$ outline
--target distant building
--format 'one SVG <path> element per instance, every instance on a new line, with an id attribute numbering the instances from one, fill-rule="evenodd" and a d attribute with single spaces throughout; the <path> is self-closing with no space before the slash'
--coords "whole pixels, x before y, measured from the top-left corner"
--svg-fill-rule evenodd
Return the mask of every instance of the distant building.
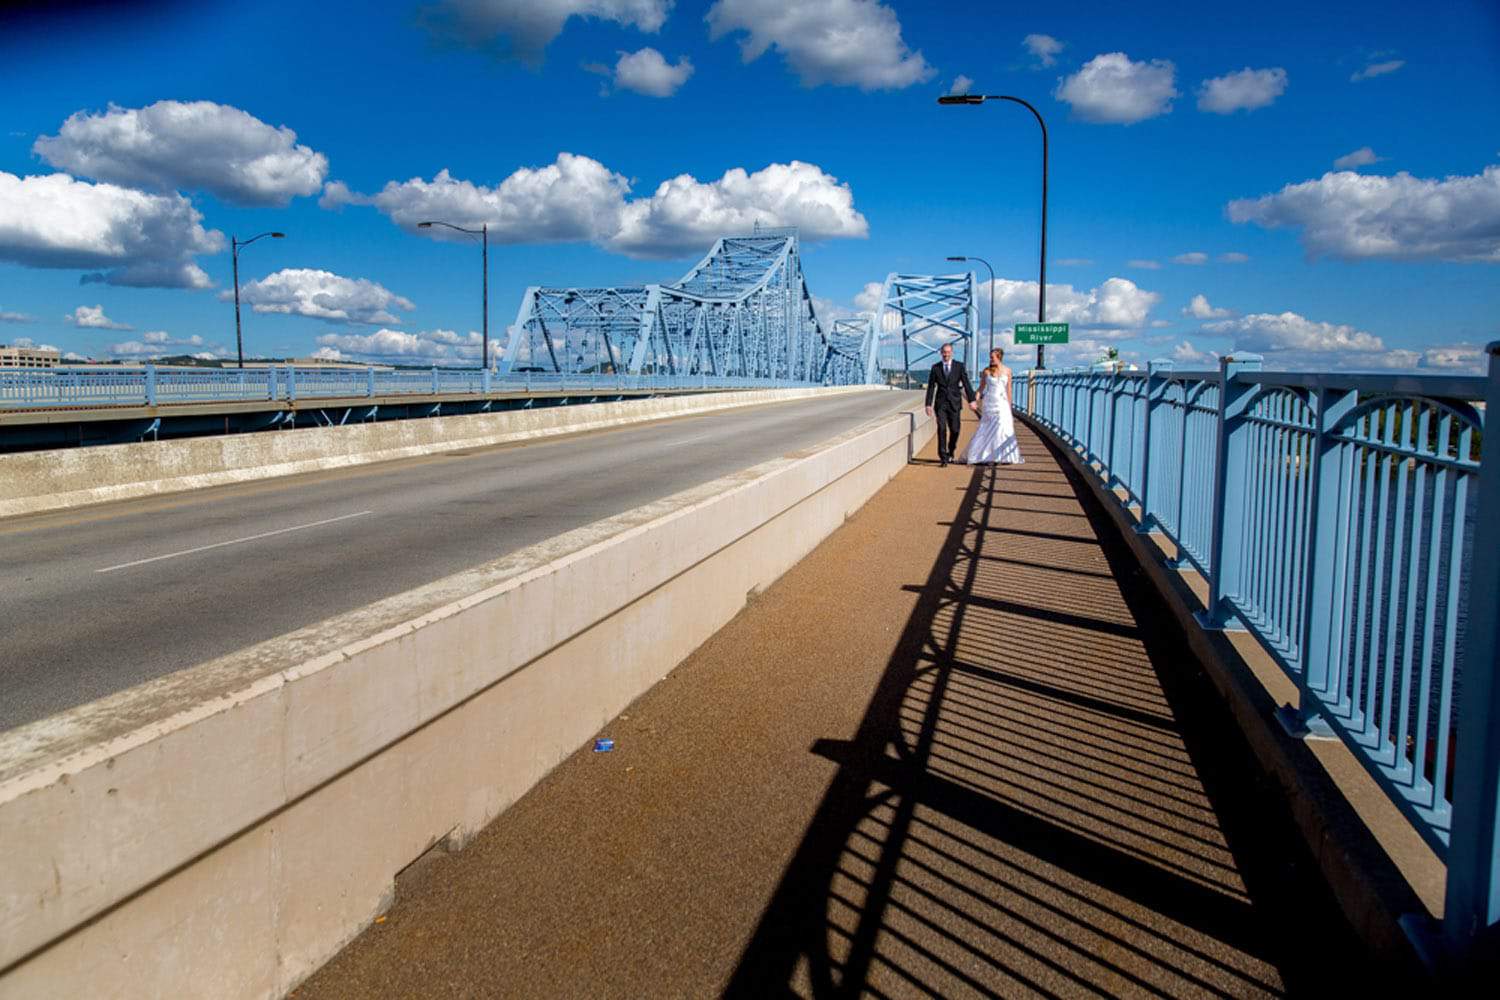
<path id="1" fill-rule="evenodd" d="M 53 349 L 7 346 L 0 343 L 0 369 L 48 369 L 58 367 L 61 362 L 60 351 Z"/>

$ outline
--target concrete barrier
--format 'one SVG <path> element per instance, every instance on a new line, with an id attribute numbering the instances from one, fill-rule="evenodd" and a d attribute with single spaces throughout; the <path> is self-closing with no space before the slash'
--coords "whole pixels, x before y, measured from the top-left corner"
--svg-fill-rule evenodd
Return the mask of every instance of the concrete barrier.
<path id="1" fill-rule="evenodd" d="M 885 390 L 881 386 L 855 386 L 721 392 L 455 416 L 79 448 L 0 454 L 0 516 L 26 514 L 157 494 L 499 444 L 832 393 Z"/>
<path id="2" fill-rule="evenodd" d="M 932 435 L 932 424 L 918 408 L 874 421 L 815 448 L 771 461 L 397 597 L 0 736 L 0 997 L 281 997 L 342 947 L 390 903 L 396 873 L 435 845 L 459 846 L 703 642 L 873 495 Z"/>

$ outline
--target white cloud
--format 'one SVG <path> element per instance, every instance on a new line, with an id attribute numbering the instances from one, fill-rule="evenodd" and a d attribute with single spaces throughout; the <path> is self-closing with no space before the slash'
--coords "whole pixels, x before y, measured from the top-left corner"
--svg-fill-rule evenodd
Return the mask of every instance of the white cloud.
<path id="1" fill-rule="evenodd" d="M 0 310 L 0 322 L 22 324 L 35 322 L 35 317 L 28 314 L 14 311 Z"/>
<path id="2" fill-rule="evenodd" d="M 1085 122 L 1130 124 L 1168 113 L 1172 107 L 1172 100 L 1180 95 L 1174 86 L 1175 66 L 1170 61 L 1158 60 L 1134 62 L 1122 51 L 1097 56 L 1059 84 L 1053 96 L 1071 105 L 1076 115 Z"/>
<path id="3" fill-rule="evenodd" d="M 1267 369 L 1375 370 L 1422 369 L 1451 372 L 1481 372 L 1484 367 L 1484 348 L 1468 343 L 1437 345 L 1416 349 L 1388 347 L 1380 337 L 1349 325 L 1311 320 L 1290 310 L 1279 314 L 1256 313 L 1237 318 L 1217 320 L 1203 324 L 1202 332 L 1231 339 L 1233 352 L 1249 352 L 1263 355 Z M 1196 364 L 1207 358 L 1217 359 L 1217 353 L 1199 352 L 1186 340 L 1174 350 L 1174 358 Z"/>
<path id="4" fill-rule="evenodd" d="M 255 312 L 298 315 L 339 323 L 376 325 L 402 322 L 390 309 L 410 310 L 416 307 L 412 302 L 367 279 L 351 279 L 327 271 L 314 269 L 284 269 L 241 286 L 240 297 L 242 302 L 252 306 Z M 225 292 L 220 297 L 227 300 L 231 293 Z"/>
<path id="5" fill-rule="evenodd" d="M 115 357 L 133 357 L 137 358 L 156 357 L 171 354 L 182 354 L 189 353 L 194 357 L 202 359 L 212 359 L 219 356 L 213 351 L 190 352 L 182 350 L 171 350 L 168 348 L 203 347 L 204 339 L 197 334 L 182 338 L 174 337 L 164 331 L 149 331 L 142 334 L 139 339 L 133 339 L 109 345 L 106 353 Z"/>
<path id="6" fill-rule="evenodd" d="M 1367 176 L 1351 172 L 1329 172 L 1319 179 L 1285 186 L 1279 193 L 1229 202 L 1228 218 L 1237 223 L 1252 222 L 1265 228 L 1302 227 L 1302 241 L 1310 257 L 1328 255 L 1345 259 L 1385 258 L 1403 260 L 1434 259 L 1500 262 L 1500 166 L 1491 166 L 1476 176 L 1452 176 L 1442 180 L 1416 178 L 1403 171 L 1391 177 Z"/>
<path id="7" fill-rule="evenodd" d="M 320 346 L 313 356 L 325 360 L 346 360 L 351 359 L 409 363 L 413 362 L 478 361 L 482 353 L 483 336 L 475 330 L 463 335 L 451 330 L 440 329 L 428 331 L 409 332 L 383 328 L 369 334 L 327 334 L 317 337 Z"/>
<path id="8" fill-rule="evenodd" d="M 116 322 L 105 315 L 102 305 L 88 306 L 80 305 L 71 313 L 63 316 L 67 322 L 80 328 L 103 329 L 122 331 L 133 329 L 130 325 Z"/>
<path id="9" fill-rule="evenodd" d="M 1483 346 L 1472 344 L 1457 344 L 1424 349 L 1419 367 L 1458 372 L 1460 371 L 1481 372 L 1486 368 L 1485 352 Z"/>
<path id="10" fill-rule="evenodd" d="M 815 165 L 794 161 L 788 164 L 772 164 L 753 174 L 737 167 L 713 182 L 701 182 L 686 174 L 661 183 L 649 198 L 630 201 L 624 206 L 618 231 L 603 244 L 634 257 L 670 256 L 708 248 L 714 238 L 727 234 L 750 231 L 755 222 L 774 227 L 797 226 L 803 239 L 862 238 L 868 235 L 868 222 L 854 207 L 851 189 Z"/>
<path id="11" fill-rule="evenodd" d="M 1370 146 L 1364 146 L 1333 161 L 1334 168 L 1338 170 L 1350 170 L 1380 162 L 1385 158 L 1377 156 Z"/>
<path id="12" fill-rule="evenodd" d="M 1084 258 L 1062 258 L 1054 261 L 1053 263 L 1059 266 L 1089 266 L 1094 263 L 1092 259 Z"/>
<path id="13" fill-rule="evenodd" d="M 541 168 L 520 168 L 492 189 L 454 178 L 444 169 L 429 182 L 420 178 L 387 183 L 381 192 L 369 198 L 351 194 L 341 185 L 329 185 L 324 200 L 336 203 L 372 204 L 403 228 L 415 232 L 418 222 L 437 218 L 474 229 L 488 222 L 491 240 L 504 243 L 542 243 L 586 241 L 617 231 L 629 181 L 589 158 L 562 152 L 554 163 Z M 461 235 L 436 227 L 425 232 L 437 239 L 459 239 Z"/>
<path id="14" fill-rule="evenodd" d="M 196 334 L 183 338 L 173 337 L 165 331 L 149 331 L 142 334 L 140 339 L 146 343 L 159 345 L 194 346 L 202 346 L 204 342 L 202 337 Z"/>
<path id="15" fill-rule="evenodd" d="M 669 64 L 657 49 L 646 47 L 632 53 L 621 53 L 614 70 L 614 83 L 617 88 L 633 91 L 647 96 L 662 97 L 672 96 L 694 72 L 694 67 L 686 57 L 680 58 L 676 64 Z"/>
<path id="16" fill-rule="evenodd" d="M 1239 318 L 1206 324 L 1205 329 L 1220 334 L 1234 336 L 1237 349 L 1255 352 L 1269 352 L 1289 350 L 1318 353 L 1345 352 L 1377 352 L 1385 349 L 1379 337 L 1346 325 L 1312 321 L 1296 313 L 1288 311 L 1280 314 L 1256 313 Z"/>
<path id="17" fill-rule="evenodd" d="M 1056 56 L 1065 47 L 1064 43 L 1049 35 L 1032 33 L 1026 36 L 1022 43 L 1031 55 L 1037 59 L 1042 67 L 1052 67 L 1056 62 Z"/>
<path id="18" fill-rule="evenodd" d="M 422 12 L 423 23 L 439 37 L 502 57 L 513 57 L 534 65 L 540 64 L 545 49 L 560 34 L 568 20 L 574 16 L 600 19 L 652 33 L 659 31 L 673 5 L 673 0 L 443 0 Z"/>
<path id="19" fill-rule="evenodd" d="M 60 349 L 54 345 L 43 343 L 38 343 L 31 338 L 23 337 L 12 338 L 8 346 L 25 349 L 33 349 L 47 351 L 57 351 Z"/>
<path id="20" fill-rule="evenodd" d="M 1139 329 L 1147 324 L 1151 308 L 1160 300 L 1160 295 L 1140 288 L 1127 279 L 1112 276 L 1094 289 L 1078 290 L 1070 284 L 1047 284 L 1047 316 L 1049 322 L 1068 322 L 1078 327 L 1105 330 Z M 994 284 L 996 324 L 1034 321 L 1037 313 L 1038 282 L 997 279 Z M 985 302 L 990 288 L 990 282 L 979 282 L 980 301 Z"/>
<path id="21" fill-rule="evenodd" d="M 1188 306 L 1182 310 L 1183 315 L 1203 320 L 1224 318 L 1232 315 L 1229 309 L 1212 307 L 1203 294 L 1197 294 L 1192 297 Z"/>
<path id="22" fill-rule="evenodd" d="M 1204 80 L 1200 86 L 1197 105 L 1199 110 L 1226 115 L 1241 110 L 1253 110 L 1268 106 L 1286 91 L 1287 75 L 1284 68 L 1255 69 L 1247 68 L 1215 78 Z"/>
<path id="23" fill-rule="evenodd" d="M 1174 347 L 1172 353 L 1172 359 L 1175 363 L 1196 368 L 1205 367 L 1217 367 L 1219 356 L 1216 352 L 1199 351 L 1190 341 L 1184 340 Z"/>
<path id="24" fill-rule="evenodd" d="M 854 306 L 858 311 L 873 313 L 878 310 L 882 302 L 884 287 L 883 282 L 868 282 L 854 298 Z"/>
<path id="25" fill-rule="evenodd" d="M 162 352 L 156 345 L 147 344 L 137 340 L 128 340 L 123 342 L 109 345 L 107 349 L 108 354 L 119 357 L 126 357 L 153 356 Z"/>
<path id="26" fill-rule="evenodd" d="M 1196 251 L 1194 252 L 1188 252 L 1177 255 L 1171 258 L 1172 263 L 1184 265 L 1199 266 L 1206 264 L 1208 261 L 1208 254 Z"/>
<path id="27" fill-rule="evenodd" d="M 438 218 L 472 228 L 488 222 L 491 241 L 506 243 L 588 242 L 635 257 L 672 257 L 707 249 L 714 239 L 727 233 L 748 232 L 754 224 L 798 227 L 804 240 L 867 236 L 869 224 L 854 208 L 851 189 L 814 165 L 798 162 L 770 165 L 753 174 L 736 167 L 715 181 L 703 182 L 685 174 L 661 183 L 650 197 L 630 199 L 630 181 L 589 158 L 562 152 L 553 164 L 540 168 L 520 168 L 492 189 L 454 178 L 445 170 L 432 179 L 391 182 L 374 197 L 355 195 L 342 186 L 329 185 L 323 201 L 328 205 L 371 203 L 402 227 L 412 232 L 420 221 Z M 442 240 L 458 234 L 436 228 L 422 231 Z"/>
<path id="28" fill-rule="evenodd" d="M 783 0 L 718 0 L 707 14 L 711 38 L 716 40 L 727 34 L 743 31 L 746 37 L 740 42 L 743 61 L 753 62 L 774 46 L 806 87 L 828 84 L 856 86 L 863 90 L 897 89 L 930 79 L 937 73 L 919 52 L 911 52 L 903 40 L 896 12 L 877 0 L 823 0 L 817 3 L 788 3 Z"/>
<path id="29" fill-rule="evenodd" d="M 1236 264 L 1249 262 L 1249 255 L 1239 252 L 1226 252 L 1219 255 L 1217 259 L 1220 263 Z"/>
<path id="30" fill-rule="evenodd" d="M 103 273 L 85 276 L 84 280 L 143 287 L 208 287 L 210 279 L 194 261 L 194 255 L 216 253 L 224 249 L 223 233 L 201 227 L 202 215 L 180 194 L 156 195 L 108 184 L 93 184 L 62 174 L 22 177 L 0 171 L 0 260 L 32 267 L 64 269 L 103 269 Z"/>
<path id="31" fill-rule="evenodd" d="M 1375 77 L 1395 72 L 1405 65 L 1405 60 L 1392 60 L 1383 62 L 1370 64 L 1351 75 L 1350 82 L 1358 82 Z"/>
<path id="32" fill-rule="evenodd" d="M 1127 266 L 1137 269 L 1158 270 L 1163 266 L 1157 261 L 1149 259 L 1131 259 L 1127 261 Z"/>
<path id="33" fill-rule="evenodd" d="M 953 81 L 948 92 L 951 95 L 966 95 L 970 93 L 974 85 L 974 81 L 970 77 L 960 74 Z"/>
<path id="34" fill-rule="evenodd" d="M 123 186 L 166 192 L 176 189 L 204 190 L 241 205 L 285 205 L 294 197 L 318 193 L 327 172 L 327 157 L 296 141 L 296 133 L 285 127 L 274 127 L 237 108 L 208 101 L 184 102 L 167 100 L 137 110 L 111 106 L 105 114 L 78 112 L 66 119 L 57 136 L 41 136 L 32 150 L 58 169 Z"/>

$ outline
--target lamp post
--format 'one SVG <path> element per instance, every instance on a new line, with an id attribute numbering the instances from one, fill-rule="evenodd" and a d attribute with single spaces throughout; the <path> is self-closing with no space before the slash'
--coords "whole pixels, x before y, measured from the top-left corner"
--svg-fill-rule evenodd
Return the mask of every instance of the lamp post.
<path id="1" fill-rule="evenodd" d="M 487 251 L 487 223 L 482 224 L 481 228 L 477 230 L 439 221 L 423 221 L 418 224 L 418 228 L 428 229 L 436 225 L 445 227 L 465 234 L 481 236 L 482 248 L 482 370 L 488 370 L 488 305 L 487 282 L 488 274 Z"/>
<path id="2" fill-rule="evenodd" d="M 232 235 L 232 259 L 238 368 L 243 369 L 243 352 L 238 273 L 238 254 L 240 249 L 266 237 L 281 239 L 286 235 L 281 232 L 264 232 L 244 241 L 240 241 Z"/>
<path id="3" fill-rule="evenodd" d="M 1007 95 L 947 95 L 937 98 L 940 105 L 979 105 L 988 100 L 1008 101 L 1023 106 L 1032 113 L 1041 128 L 1042 150 L 1041 217 L 1039 296 L 1038 323 L 1045 322 L 1045 295 L 1048 166 L 1048 135 L 1044 119 L 1039 112 L 1030 102 L 1018 97 Z M 1039 370 L 1045 368 L 1044 344 L 1037 344 L 1037 366 Z"/>
<path id="4" fill-rule="evenodd" d="M 992 266 L 985 259 L 974 256 L 949 256 L 946 260 L 954 262 L 977 261 L 985 265 L 991 275 L 991 283 L 989 287 L 989 349 L 992 353 L 995 348 L 994 313 L 994 295 L 995 273 Z"/>

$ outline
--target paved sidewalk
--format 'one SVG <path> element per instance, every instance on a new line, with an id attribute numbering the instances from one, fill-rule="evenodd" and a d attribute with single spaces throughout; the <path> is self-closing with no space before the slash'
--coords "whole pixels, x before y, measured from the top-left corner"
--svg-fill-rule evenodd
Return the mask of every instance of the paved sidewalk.
<path id="1" fill-rule="evenodd" d="M 512 997 L 1276 995 L 1311 991 L 1332 968 L 1359 969 L 1359 953 L 1274 790 L 1263 787 L 1229 715 L 1195 667 L 1090 496 L 1037 437 L 1021 429 L 1026 466 L 993 470 L 915 462 L 832 537 L 603 732 L 619 741 L 613 754 L 576 753 L 459 854 L 439 857 L 403 883 L 393 910 L 298 991 L 296 997 Z"/>

